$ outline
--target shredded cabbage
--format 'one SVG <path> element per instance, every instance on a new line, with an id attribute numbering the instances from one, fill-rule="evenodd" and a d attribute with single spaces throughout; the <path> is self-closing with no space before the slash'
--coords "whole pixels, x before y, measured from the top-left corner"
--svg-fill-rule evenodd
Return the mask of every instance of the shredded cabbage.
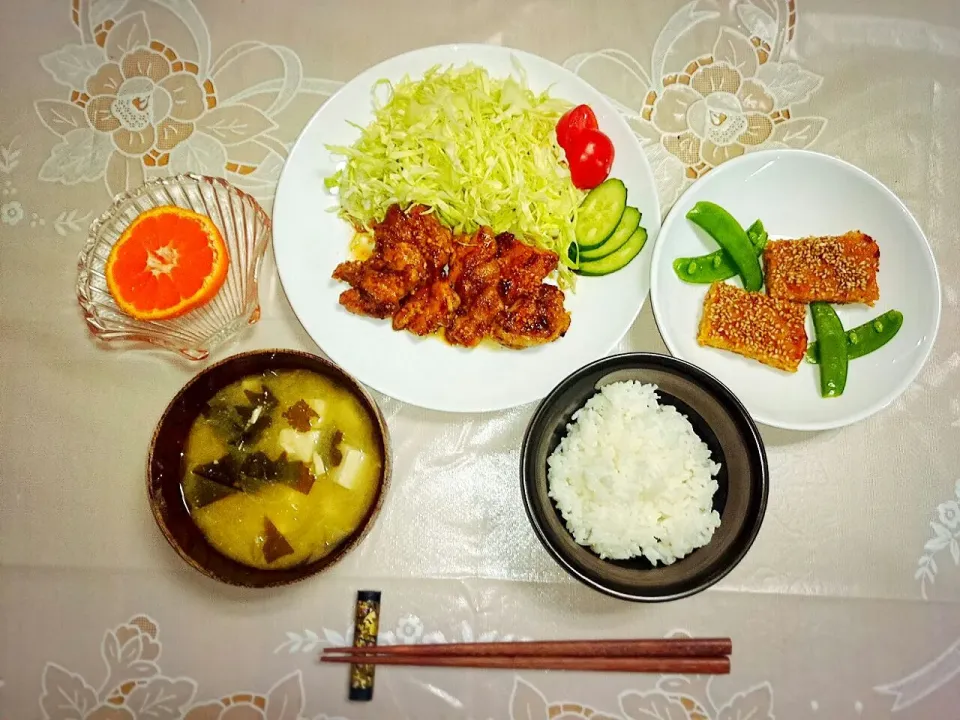
<path id="1" fill-rule="evenodd" d="M 562 287 L 572 287 L 574 263 L 568 256 L 568 247 L 573 240 L 577 210 L 585 194 L 573 186 L 563 152 L 556 141 L 555 125 L 570 104 L 543 93 L 536 95 L 528 87 L 521 67 L 518 78 L 493 79 L 484 68 L 469 64 L 460 68 L 434 66 L 416 81 L 406 77 L 396 86 L 383 79 L 374 86 L 375 117 L 351 147 L 327 146 L 332 153 L 346 158 L 346 165 L 326 181 L 327 187 L 339 189 L 339 215 L 359 228 L 370 230 L 373 223 L 382 220 L 391 204 L 400 204 L 405 210 L 416 203 L 428 206 L 453 231 L 468 233 L 485 224 L 497 232 L 509 232 L 537 246 L 555 251 L 561 259 L 557 280 Z M 377 99 L 384 89 L 388 92 L 385 102 Z"/>

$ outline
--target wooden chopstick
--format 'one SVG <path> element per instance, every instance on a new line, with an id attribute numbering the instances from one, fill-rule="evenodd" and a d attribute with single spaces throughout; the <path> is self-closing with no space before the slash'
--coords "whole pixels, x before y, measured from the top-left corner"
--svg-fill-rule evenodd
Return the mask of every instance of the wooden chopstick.
<path id="1" fill-rule="evenodd" d="M 320 662 L 357 664 L 554 670 L 698 674 L 726 674 L 730 672 L 731 639 L 727 638 L 667 638 L 663 639 L 605 640 L 572 640 L 529 642 L 507 642 L 324 648 Z"/>
<path id="2" fill-rule="evenodd" d="M 516 657 L 598 657 L 602 658 L 623 657 L 720 657 L 732 653 L 732 642 L 730 638 L 666 638 L 662 639 L 631 639 L 538 641 L 379 646 L 373 647 L 330 647 L 323 650 L 324 656 L 336 654 L 391 656 L 416 656 L 449 657 L 453 656 L 476 657 L 505 656 Z"/>
<path id="3" fill-rule="evenodd" d="M 688 674 L 728 674 L 730 670 L 730 657 L 547 657 L 525 656 L 452 656 L 421 654 L 378 655 L 374 654 L 323 654 L 320 658 L 321 662 L 432 667 L 454 667 L 545 670 Z"/>

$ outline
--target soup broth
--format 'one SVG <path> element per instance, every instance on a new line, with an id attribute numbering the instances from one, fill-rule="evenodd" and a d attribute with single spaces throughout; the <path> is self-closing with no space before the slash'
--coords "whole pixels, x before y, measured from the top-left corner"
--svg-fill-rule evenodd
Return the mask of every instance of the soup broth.
<path id="1" fill-rule="evenodd" d="M 256 568 L 275 569 L 315 561 L 329 554 L 359 527 L 376 496 L 383 462 L 377 425 L 354 394 L 324 376 L 301 369 L 249 376 L 218 391 L 193 423 L 186 442 L 181 486 L 192 519 L 213 547 L 236 561 Z"/>

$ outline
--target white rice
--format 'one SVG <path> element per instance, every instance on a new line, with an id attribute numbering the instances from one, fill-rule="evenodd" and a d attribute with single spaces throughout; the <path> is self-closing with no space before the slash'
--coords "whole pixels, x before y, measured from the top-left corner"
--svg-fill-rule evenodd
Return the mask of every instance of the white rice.
<path id="1" fill-rule="evenodd" d="M 555 501 L 576 543 L 590 548 L 602 558 L 623 559 L 644 555 L 651 563 L 668 565 L 709 542 L 721 519 L 711 505 L 718 486 L 715 477 L 720 468 L 685 416 L 669 405 L 659 405 L 656 386 L 628 380 L 606 385 L 574 414 L 566 435 L 548 459 L 548 493 Z"/>

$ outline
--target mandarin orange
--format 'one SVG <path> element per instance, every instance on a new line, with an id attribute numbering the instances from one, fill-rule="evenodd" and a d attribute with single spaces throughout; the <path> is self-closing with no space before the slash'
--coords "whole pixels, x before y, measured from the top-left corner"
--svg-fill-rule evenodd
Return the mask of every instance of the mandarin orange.
<path id="1" fill-rule="evenodd" d="M 164 320 L 179 317 L 209 302 L 218 292 L 225 281 L 229 264 L 228 252 L 220 232 L 210 218 L 187 209 L 173 206 L 162 206 L 144 212 L 135 218 L 113 246 L 105 267 L 105 275 L 110 293 L 122 311 L 139 320 Z"/>

